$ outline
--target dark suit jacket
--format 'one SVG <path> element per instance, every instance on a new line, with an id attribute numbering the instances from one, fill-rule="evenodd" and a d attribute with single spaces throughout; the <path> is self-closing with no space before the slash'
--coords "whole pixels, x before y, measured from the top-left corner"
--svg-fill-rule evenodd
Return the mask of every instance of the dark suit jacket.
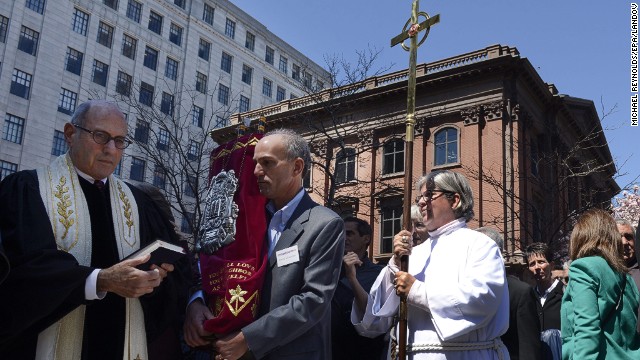
<path id="1" fill-rule="evenodd" d="M 540 325 L 537 314 L 536 299 L 533 288 L 527 284 L 512 276 L 508 276 L 507 279 L 509 294 L 509 303 L 510 307 L 509 320 L 509 327 L 506 333 L 500 337 L 508 349 L 512 360 L 537 360 L 541 359 Z"/>
<path id="2" fill-rule="evenodd" d="M 4 253 L 4 250 L 2 246 L 2 241 L 0 236 L 0 284 L 2 283 L 7 276 L 9 272 L 10 268 L 9 262 L 7 258 Z"/>
<path id="3" fill-rule="evenodd" d="M 540 322 L 540 330 L 543 331 L 550 329 L 561 329 L 560 311 L 562 302 L 562 298 L 564 293 L 563 284 L 559 282 L 547 297 L 547 298 L 543 307 L 540 302 L 540 297 L 534 289 L 539 320 Z"/>
<path id="4" fill-rule="evenodd" d="M 254 322 L 241 329 L 253 356 L 258 359 L 292 359 L 317 360 L 331 359 L 331 301 L 338 281 L 344 249 L 344 224 L 341 218 L 332 211 L 313 202 L 307 193 L 305 194 L 282 233 L 270 259 L 265 279 L 260 307 L 260 317 Z M 297 245 L 300 261 L 280 267 L 276 264 L 276 252 Z"/>
<path id="5" fill-rule="evenodd" d="M 371 359 L 377 360 L 382 358 L 385 345 L 385 334 L 372 338 L 359 335 L 351 322 L 351 313 L 353 301 L 355 296 L 354 291 L 346 275 L 343 271 L 339 280 L 332 302 L 331 310 L 332 324 L 332 356 L 334 360 Z M 381 271 L 384 267 L 378 264 L 374 264 L 365 256 L 362 266 L 356 266 L 356 279 L 366 292 L 370 292 L 371 287 Z"/>

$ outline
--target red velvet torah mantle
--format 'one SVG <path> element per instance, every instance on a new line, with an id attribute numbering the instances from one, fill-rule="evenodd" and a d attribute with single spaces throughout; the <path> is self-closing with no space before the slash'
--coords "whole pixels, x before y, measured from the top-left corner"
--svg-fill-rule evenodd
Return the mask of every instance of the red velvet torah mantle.
<path id="1" fill-rule="evenodd" d="M 253 173 L 254 167 L 253 157 L 256 144 L 263 134 L 249 134 L 215 148 L 211 155 L 210 181 L 223 171 L 229 173 L 232 169 L 238 181 L 233 201 L 237 206 L 234 241 L 208 255 L 201 251 L 199 256 L 203 290 L 208 304 L 215 317 L 204 322 L 204 329 L 217 335 L 221 335 L 238 330 L 257 318 L 264 277 L 268 263 L 265 238 L 267 223 L 265 212 L 266 198 L 260 194 L 256 178 Z"/>

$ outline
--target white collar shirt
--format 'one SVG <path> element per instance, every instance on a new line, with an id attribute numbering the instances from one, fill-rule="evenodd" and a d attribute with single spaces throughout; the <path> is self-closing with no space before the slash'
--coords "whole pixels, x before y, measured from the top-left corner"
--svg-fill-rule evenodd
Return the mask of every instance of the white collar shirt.
<path id="1" fill-rule="evenodd" d="M 557 278 L 545 292 L 544 294 L 540 294 L 537 287 L 536 286 L 536 290 L 540 296 L 540 302 L 543 307 L 545 302 L 548 296 L 554 288 L 558 285 L 559 281 Z"/>
<path id="2" fill-rule="evenodd" d="M 266 207 L 267 211 L 272 215 L 268 228 L 269 244 L 269 257 L 270 257 L 285 227 L 304 195 L 304 189 L 301 189 L 287 204 L 280 209 L 276 211 L 273 201 L 269 201 Z"/>

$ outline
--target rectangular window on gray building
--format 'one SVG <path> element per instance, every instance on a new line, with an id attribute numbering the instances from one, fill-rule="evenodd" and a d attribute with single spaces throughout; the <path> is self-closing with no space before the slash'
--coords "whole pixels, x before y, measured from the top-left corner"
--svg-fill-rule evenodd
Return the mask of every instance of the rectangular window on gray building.
<path id="1" fill-rule="evenodd" d="M 203 21 L 213 26 L 214 20 L 214 8 L 207 4 L 204 4 L 203 17 Z"/>
<path id="2" fill-rule="evenodd" d="M 100 44 L 105 46 L 109 48 L 111 48 L 112 44 L 113 34 L 114 28 L 111 26 L 103 22 L 100 22 L 98 30 L 97 39 L 96 41 Z"/>
<path id="3" fill-rule="evenodd" d="M 69 47 L 67 50 L 65 65 L 65 70 L 74 74 L 79 75 L 81 74 L 82 65 L 83 61 L 83 53 Z"/>
<path id="4" fill-rule="evenodd" d="M 274 65 L 274 49 L 270 48 L 272 47 L 267 46 L 266 48 L 265 57 L 265 61 L 270 64 L 273 65 Z"/>
<path id="5" fill-rule="evenodd" d="M 146 162 L 144 160 L 134 157 L 132 157 L 132 161 L 130 175 L 130 179 L 143 182 L 144 181 L 145 173 Z"/>
<path id="6" fill-rule="evenodd" d="M 152 106 L 153 102 L 154 91 L 154 87 L 151 85 L 147 83 L 143 82 L 141 82 L 139 96 L 139 102 L 150 107 Z"/>
<path id="7" fill-rule="evenodd" d="M 279 70 L 284 73 L 287 74 L 288 72 L 288 59 L 285 57 L 281 55 L 280 57 L 279 66 Z"/>
<path id="8" fill-rule="evenodd" d="M 305 71 L 303 71 L 303 84 L 306 88 L 311 89 L 312 79 L 312 75 L 309 73 Z"/>
<path id="9" fill-rule="evenodd" d="M 196 90 L 202 93 L 206 93 L 207 91 L 207 77 L 204 73 L 197 72 L 196 77 Z"/>
<path id="10" fill-rule="evenodd" d="M 187 196 L 191 197 L 195 197 L 196 189 L 196 180 L 194 176 L 189 175 L 185 175 L 186 179 L 184 183 L 184 195 Z M 189 152 L 187 157 L 192 157 L 192 154 L 191 156 Z"/>
<path id="11" fill-rule="evenodd" d="M 107 6 L 117 11 L 118 9 L 118 0 L 103 0 L 103 3 Z"/>
<path id="12" fill-rule="evenodd" d="M 204 113 L 204 109 L 198 106 L 194 105 L 193 104 L 192 111 L 192 125 L 202 128 L 203 122 Z"/>
<path id="13" fill-rule="evenodd" d="M 153 185 L 159 188 L 164 190 L 166 185 L 166 173 L 162 167 L 156 164 L 154 170 L 153 181 Z"/>
<path id="14" fill-rule="evenodd" d="M 118 74 L 116 86 L 116 92 L 124 96 L 130 96 L 131 92 L 132 82 L 132 76 L 125 73 L 121 71 L 118 71 Z"/>
<path id="15" fill-rule="evenodd" d="M 300 81 L 300 66 L 293 64 L 292 67 L 292 79 Z"/>
<path id="16" fill-rule="evenodd" d="M 0 15 L 0 40 L 1 44 L 6 42 L 6 37 L 8 28 L 9 18 L 8 18 L 4 16 Z"/>
<path id="17" fill-rule="evenodd" d="M 286 92 L 285 88 L 278 86 L 277 85 L 276 101 L 283 101 L 286 97 Z"/>
<path id="18" fill-rule="evenodd" d="M 26 0 L 25 5 L 28 8 L 40 14 L 43 14 L 44 10 L 45 2 L 45 0 Z"/>
<path id="19" fill-rule="evenodd" d="M 18 49 L 22 51 L 31 55 L 35 56 L 37 52 L 37 47 L 39 39 L 39 33 L 29 28 L 22 26 L 18 45 Z"/>
<path id="20" fill-rule="evenodd" d="M 188 233 L 186 234 L 192 233 L 192 225 L 190 225 L 194 223 L 194 213 L 191 212 L 187 212 L 183 217 L 181 223 L 181 227 L 180 231 L 183 233 Z"/>
<path id="21" fill-rule="evenodd" d="M 165 129 L 160 128 L 158 133 L 158 137 L 157 141 L 156 146 L 159 150 L 166 151 L 169 149 L 170 140 L 169 137 L 169 132 Z"/>
<path id="22" fill-rule="evenodd" d="M 242 95 L 240 96 L 239 107 L 239 112 L 245 112 L 249 111 L 250 107 L 250 100 L 249 98 Z"/>
<path id="23" fill-rule="evenodd" d="M 182 40 L 183 28 L 178 25 L 174 23 L 171 23 L 170 30 L 169 38 L 170 42 L 171 42 L 179 46 L 181 46 Z"/>
<path id="24" fill-rule="evenodd" d="M 14 173 L 17 172 L 17 164 L 16 164 L 9 162 L 0 160 L 0 181 L 5 178 L 5 177 Z"/>
<path id="25" fill-rule="evenodd" d="M 158 51 L 148 46 L 146 46 L 145 50 L 144 61 L 143 63 L 145 67 L 147 67 L 155 71 L 157 67 L 158 53 Z"/>
<path id="26" fill-rule="evenodd" d="M 14 143 L 21 144 L 23 136 L 25 119 L 6 113 L 5 120 L 3 130 L 3 139 Z"/>
<path id="27" fill-rule="evenodd" d="M 211 43 L 202 38 L 200 38 L 198 54 L 199 57 L 207 61 L 209 61 L 210 56 L 211 44 Z"/>
<path id="28" fill-rule="evenodd" d="M 252 33 L 248 31 L 246 33 L 245 47 L 250 50 L 253 51 L 254 51 L 255 47 L 255 35 Z"/>
<path id="29" fill-rule="evenodd" d="M 12 80 L 10 89 L 10 93 L 23 98 L 29 99 L 30 93 L 30 88 L 32 77 L 32 75 L 17 69 L 14 69 L 12 76 Z"/>
<path id="30" fill-rule="evenodd" d="M 253 69 L 247 65 L 245 64 L 243 64 L 242 77 L 242 81 L 247 84 L 250 85 L 251 85 L 252 81 L 252 77 Z"/>
<path id="31" fill-rule="evenodd" d="M 171 94 L 164 92 L 163 91 L 161 103 L 161 109 L 160 107 L 161 112 L 169 116 L 173 116 L 174 110 L 174 96 Z"/>
<path id="32" fill-rule="evenodd" d="M 148 29 L 160 35 L 162 34 L 162 29 L 163 17 L 159 14 L 153 11 L 150 11 L 149 21 L 148 25 Z"/>
<path id="33" fill-rule="evenodd" d="M 264 96 L 271 97 L 272 95 L 272 81 L 266 78 L 263 78 L 263 85 L 262 92 Z"/>
<path id="34" fill-rule="evenodd" d="M 188 160 L 197 160 L 200 148 L 200 143 L 194 140 L 190 140 L 187 156 Z"/>
<path id="35" fill-rule="evenodd" d="M 165 71 L 165 76 L 170 79 L 175 81 L 176 80 L 177 80 L 178 67 L 179 63 L 175 60 L 169 57 L 168 56 L 166 60 Z"/>
<path id="36" fill-rule="evenodd" d="M 92 81 L 97 84 L 98 84 L 102 86 L 106 86 L 108 75 L 108 70 L 109 66 L 105 63 L 101 62 L 97 60 L 94 60 L 93 67 Z"/>
<path id="37" fill-rule="evenodd" d="M 149 137 L 150 127 L 148 122 L 141 119 L 137 119 L 136 123 L 136 127 L 134 133 L 134 139 L 135 141 L 140 143 L 147 144 L 148 142 Z"/>
<path id="38" fill-rule="evenodd" d="M 127 11 L 126 16 L 137 23 L 140 23 L 141 19 L 142 9 L 142 3 L 138 1 L 134 0 L 128 0 Z"/>
<path id="39" fill-rule="evenodd" d="M 228 18 L 226 19 L 225 30 L 225 35 L 233 39 L 235 38 L 235 31 L 236 23 L 230 19 Z"/>
<path id="40" fill-rule="evenodd" d="M 185 8 L 186 1 L 184 0 L 174 0 L 174 4 L 178 6 L 183 9 Z"/>
<path id="41" fill-rule="evenodd" d="M 129 58 L 133 60 L 135 60 L 137 47 L 137 39 L 134 38 L 126 34 L 123 34 L 122 51 L 122 55 Z"/>
<path id="42" fill-rule="evenodd" d="M 227 72 L 227 73 L 231 73 L 232 65 L 232 60 L 233 60 L 232 56 L 225 52 L 222 52 L 221 63 L 221 70 Z"/>
<path id="43" fill-rule="evenodd" d="M 64 137 L 64 133 L 61 131 L 55 130 L 54 132 L 53 143 L 51 153 L 51 155 L 58 156 L 62 155 L 62 154 L 66 153 L 68 147 Z"/>
<path id="44" fill-rule="evenodd" d="M 222 84 L 219 84 L 218 95 L 218 101 L 224 105 L 228 105 L 229 103 L 230 88 Z"/>
<path id="45" fill-rule="evenodd" d="M 220 116 L 216 116 L 216 122 L 214 128 L 218 128 L 225 127 L 228 125 L 228 119 L 225 118 Z"/>
<path id="46" fill-rule="evenodd" d="M 64 113 L 68 115 L 72 115 L 75 110 L 76 106 L 77 98 L 77 94 L 67 89 L 62 88 L 61 91 L 60 98 L 58 106 L 58 111 Z"/>
<path id="47" fill-rule="evenodd" d="M 89 20 L 89 14 L 74 7 L 74 12 L 72 22 L 72 30 L 75 32 L 86 37 Z"/>

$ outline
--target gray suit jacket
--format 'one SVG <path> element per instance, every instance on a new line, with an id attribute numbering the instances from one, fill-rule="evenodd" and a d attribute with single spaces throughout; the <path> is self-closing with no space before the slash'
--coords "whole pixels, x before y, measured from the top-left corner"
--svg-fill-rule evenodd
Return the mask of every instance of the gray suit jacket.
<path id="1" fill-rule="evenodd" d="M 317 204 L 306 193 L 282 233 L 270 259 L 263 289 L 258 320 L 241 329 L 251 352 L 258 359 L 331 359 L 331 301 L 338 281 L 344 249 L 344 224 L 341 218 L 332 211 Z M 297 245 L 300 261 L 279 268 L 276 263 L 276 252 Z"/>

